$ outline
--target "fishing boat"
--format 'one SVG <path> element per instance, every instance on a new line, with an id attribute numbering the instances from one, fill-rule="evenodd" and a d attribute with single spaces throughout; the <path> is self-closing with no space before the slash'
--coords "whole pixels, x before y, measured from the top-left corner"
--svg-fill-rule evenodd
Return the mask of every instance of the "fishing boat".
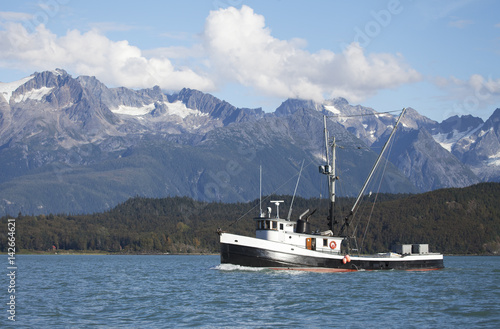
<path id="1" fill-rule="evenodd" d="M 442 254 L 429 252 L 429 244 L 402 244 L 394 246 L 391 251 L 368 255 L 359 253 L 352 245 L 355 238 L 350 227 L 353 215 L 357 209 L 368 185 L 384 154 L 406 110 L 403 109 L 396 122 L 383 148 L 373 166 L 350 211 L 340 224 L 334 217 L 335 193 L 335 182 L 338 178 L 335 172 L 335 157 L 336 141 L 329 141 L 325 115 L 324 120 L 324 128 L 326 155 L 326 164 L 319 166 L 319 172 L 327 177 L 329 194 L 329 212 L 328 216 L 329 230 L 320 232 L 311 230 L 311 224 L 308 219 L 312 214 L 308 210 L 301 214 L 297 220 L 291 220 L 290 215 L 286 218 L 281 218 L 279 210 L 284 200 L 272 200 L 271 204 L 275 205 L 275 213 L 269 206 L 266 214 L 262 210 L 262 204 L 259 216 L 255 218 L 256 226 L 256 233 L 255 237 L 239 235 L 217 230 L 220 237 L 220 255 L 222 264 L 231 264 L 249 267 L 259 267 L 280 270 L 296 270 L 320 272 L 343 272 L 365 270 L 434 270 L 444 268 Z"/>

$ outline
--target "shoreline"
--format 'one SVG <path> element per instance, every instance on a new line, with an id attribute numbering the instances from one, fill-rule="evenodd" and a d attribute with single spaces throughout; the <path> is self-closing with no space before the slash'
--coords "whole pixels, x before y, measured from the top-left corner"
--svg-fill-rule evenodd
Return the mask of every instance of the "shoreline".
<path id="1" fill-rule="evenodd" d="M 219 255 L 219 253 L 200 252 L 198 253 L 176 253 L 146 252 L 120 252 L 98 251 L 78 251 L 74 250 L 54 251 L 39 251 L 27 250 L 17 251 L 16 255 L 52 255 L 56 256 L 61 255 L 94 255 L 98 256 L 115 255 L 143 255 L 147 256 L 156 255 L 168 256 L 173 255 L 191 255 L 195 256 L 204 255 Z"/>
<path id="2" fill-rule="evenodd" d="M 113 255 L 140 255 L 149 256 L 153 255 L 172 256 L 180 255 L 183 256 L 189 255 L 198 256 L 202 255 L 213 256 L 217 256 L 221 254 L 217 252 L 213 253 L 209 252 L 202 252 L 180 253 L 176 253 L 148 252 L 123 252 L 101 251 L 100 250 L 92 251 L 65 250 L 57 251 L 47 251 L 25 250 L 19 250 L 15 255 L 52 255 L 56 256 L 61 255 L 94 255 L 98 256 Z M 500 256 L 499 254 L 443 254 L 447 257 L 454 256 Z"/>

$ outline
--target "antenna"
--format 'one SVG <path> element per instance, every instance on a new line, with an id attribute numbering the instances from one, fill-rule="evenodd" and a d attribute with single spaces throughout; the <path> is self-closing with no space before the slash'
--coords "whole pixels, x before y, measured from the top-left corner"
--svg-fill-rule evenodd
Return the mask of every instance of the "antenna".
<path id="1" fill-rule="evenodd" d="M 262 202 L 262 167 L 260 164 L 260 189 L 259 193 L 260 207 L 260 218 L 263 218 Z"/>
<path id="2" fill-rule="evenodd" d="M 280 203 L 284 203 L 284 201 L 282 200 L 278 200 L 280 201 L 271 201 L 272 204 L 273 202 L 276 206 L 277 212 L 276 218 L 279 219 L 279 209 Z"/>

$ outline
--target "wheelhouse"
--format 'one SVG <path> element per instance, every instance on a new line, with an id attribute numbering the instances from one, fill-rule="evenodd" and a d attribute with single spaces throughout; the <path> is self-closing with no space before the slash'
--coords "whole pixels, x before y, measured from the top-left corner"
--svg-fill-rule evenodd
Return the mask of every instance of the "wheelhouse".
<path id="1" fill-rule="evenodd" d="M 269 207 L 267 217 L 262 216 L 255 218 L 256 224 L 256 238 L 266 240 L 287 243 L 296 247 L 312 250 L 325 252 L 339 254 L 341 250 L 341 243 L 343 239 L 339 237 L 333 237 L 332 231 L 320 232 L 310 232 L 309 222 L 300 219 L 295 221 L 279 218 L 279 210 L 277 209 L 275 218 L 272 214 Z M 270 201 L 278 205 L 284 201 Z"/>

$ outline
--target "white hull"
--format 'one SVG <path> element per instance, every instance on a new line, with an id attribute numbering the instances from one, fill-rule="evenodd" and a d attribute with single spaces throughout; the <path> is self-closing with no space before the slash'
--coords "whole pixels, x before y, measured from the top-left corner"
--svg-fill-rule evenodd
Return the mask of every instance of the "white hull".
<path id="1" fill-rule="evenodd" d="M 229 263 L 237 265 L 259 267 L 266 267 L 278 269 L 290 269 L 320 271 L 342 271 L 398 269 L 407 270 L 430 270 L 443 268 L 443 256 L 439 254 L 403 255 L 392 253 L 364 256 L 350 256 L 350 262 L 344 262 L 345 256 L 334 252 L 310 250 L 280 242 L 266 240 L 228 233 L 220 233 L 221 251 L 221 263 Z"/>

